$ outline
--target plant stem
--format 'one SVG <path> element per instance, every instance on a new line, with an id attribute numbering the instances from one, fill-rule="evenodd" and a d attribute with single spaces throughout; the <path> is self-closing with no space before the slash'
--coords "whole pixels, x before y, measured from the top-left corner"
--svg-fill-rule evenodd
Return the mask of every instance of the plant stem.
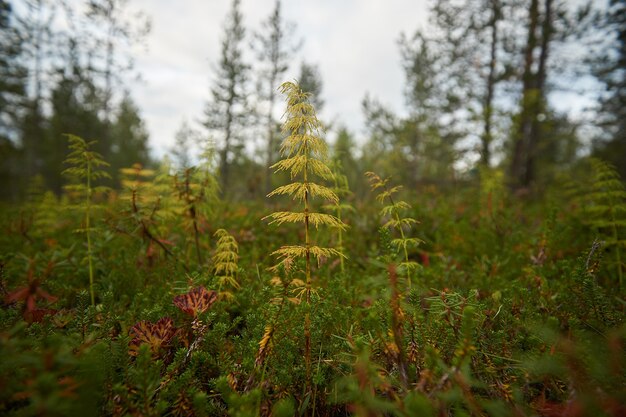
<path id="1" fill-rule="evenodd" d="M 306 308 L 304 328 L 305 344 L 305 350 L 304 354 L 305 358 L 306 376 L 306 393 L 310 392 L 311 386 L 311 321 L 310 317 L 311 297 L 311 289 L 312 285 L 310 259 L 310 243 L 309 220 L 309 212 L 308 187 L 307 169 L 308 161 L 308 157 L 305 161 L 303 172 L 303 183 L 305 187 L 304 201 L 305 229 L 305 239 L 306 257 L 305 261 L 306 265 Z"/>
<path id="2" fill-rule="evenodd" d="M 617 263 L 618 272 L 619 286 L 620 292 L 623 287 L 623 282 L 622 263 L 621 258 L 620 243 L 618 237 L 619 237 L 616 223 L 617 221 L 612 205 L 611 206 L 611 213 L 612 233 L 615 244 Z"/>
<path id="3" fill-rule="evenodd" d="M 91 201 L 92 192 L 91 185 L 91 163 L 88 159 L 87 166 L 87 186 L 86 217 L 85 221 L 87 238 L 87 252 L 89 272 L 89 281 L 91 304 L 95 307 L 95 301 L 93 271 L 92 253 L 91 240 L 90 217 Z"/>
<path id="4" fill-rule="evenodd" d="M 409 263 L 408 252 L 406 246 L 406 239 L 397 209 L 394 209 L 394 213 L 395 219 L 398 223 L 398 229 L 399 229 L 402 241 L 405 242 L 403 249 L 405 261 L 406 275 L 408 291 L 411 292 L 411 276 L 409 267 Z M 392 206 L 395 205 L 392 195 L 389 195 L 389 199 Z"/>
<path id="5" fill-rule="evenodd" d="M 343 235 L 342 230 L 340 227 L 338 230 L 338 245 L 339 249 L 343 254 Z M 340 270 L 343 275 L 345 271 L 344 257 L 340 255 Z M 341 215 L 342 210 L 340 205 L 338 203 L 337 208 L 337 217 L 339 221 L 343 223 Z M 337 179 L 337 175 L 334 175 L 334 181 L 335 189 L 339 191 L 339 184 Z"/>
<path id="6" fill-rule="evenodd" d="M 397 348 L 397 364 L 400 374 L 401 383 L 405 389 L 408 387 L 408 378 L 406 360 L 403 343 L 401 311 L 400 302 L 400 293 L 398 286 L 396 269 L 395 265 L 392 263 L 388 265 L 388 274 L 392 291 L 391 300 L 390 299 L 391 308 L 392 334 L 393 332 L 394 342 Z"/>

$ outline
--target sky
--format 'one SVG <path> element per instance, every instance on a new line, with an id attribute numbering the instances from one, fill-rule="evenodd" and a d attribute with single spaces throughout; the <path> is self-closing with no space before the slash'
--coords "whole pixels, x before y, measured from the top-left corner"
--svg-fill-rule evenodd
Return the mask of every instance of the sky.
<path id="1" fill-rule="evenodd" d="M 302 60 L 318 65 L 323 83 L 322 99 L 326 102 L 320 118 L 345 126 L 357 135 L 362 134 L 363 118 L 360 105 L 367 92 L 395 112 L 401 114 L 404 107 L 403 85 L 404 79 L 397 40 L 402 32 L 411 34 L 427 21 L 425 0 L 282 0 L 283 16 L 296 25 L 295 35 L 303 40 L 303 45 L 286 74 L 284 81 L 296 78 Z M 156 156 L 161 156 L 173 146 L 175 134 L 184 119 L 199 130 L 205 102 L 210 98 L 210 89 L 220 52 L 224 18 L 231 8 L 232 0 L 130 0 L 132 9 L 140 9 L 152 19 L 152 30 L 145 42 L 148 48 L 138 47 L 134 50 L 135 68 L 142 80 L 129 83 L 132 95 L 140 108 L 150 135 L 152 149 Z M 241 9 L 248 35 L 257 30 L 273 9 L 275 0 L 241 0 Z"/>

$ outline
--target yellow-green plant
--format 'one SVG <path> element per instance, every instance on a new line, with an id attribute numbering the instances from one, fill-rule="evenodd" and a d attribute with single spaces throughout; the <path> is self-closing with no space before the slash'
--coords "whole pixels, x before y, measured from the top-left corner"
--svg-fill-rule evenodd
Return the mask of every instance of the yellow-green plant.
<path id="1" fill-rule="evenodd" d="M 352 195 L 349 187 L 347 175 L 342 174 L 341 162 L 338 160 L 334 160 L 331 166 L 331 169 L 333 173 L 333 187 L 332 189 L 338 197 L 343 199 Z M 354 206 L 339 200 L 337 202 L 323 206 L 324 209 L 335 213 L 335 215 L 339 220 L 343 222 L 343 214 L 346 212 L 355 212 Z M 337 238 L 337 250 L 344 254 L 344 228 L 336 228 Z M 339 257 L 340 261 L 340 269 L 342 273 L 345 272 L 345 257 Z"/>
<path id="2" fill-rule="evenodd" d="M 89 275 L 89 285 L 91 304 L 95 306 L 94 279 L 92 244 L 91 236 L 94 229 L 92 226 L 92 209 L 94 205 L 93 197 L 95 193 L 104 192 L 108 188 L 101 186 L 95 186 L 93 182 L 103 178 L 110 178 L 110 175 L 102 169 L 110 165 L 102 159 L 102 155 L 90 149 L 97 141 L 86 142 L 84 139 L 74 135 L 68 134 L 69 145 L 70 153 L 64 162 L 71 166 L 64 170 L 63 174 L 69 177 L 77 183 L 66 186 L 66 190 L 70 193 L 76 196 L 80 196 L 82 201 L 78 207 L 84 211 L 84 226 L 76 231 L 86 234 L 87 246 L 87 256 Z"/>
<path id="3" fill-rule="evenodd" d="M 219 186 L 214 174 L 213 160 L 214 150 L 212 143 L 209 142 L 206 146 L 201 155 L 201 160 L 199 166 L 187 168 L 173 175 L 174 186 L 178 200 L 182 205 L 182 209 L 185 229 L 192 231 L 193 235 L 197 259 L 199 264 L 203 264 L 203 258 L 201 252 L 201 246 L 200 237 L 207 224 L 209 217 L 215 209 L 219 202 Z"/>
<path id="4" fill-rule="evenodd" d="M 280 151 L 283 159 L 270 167 L 277 172 L 286 171 L 290 173 L 291 183 L 274 189 L 268 196 L 287 195 L 302 204 L 302 211 L 288 211 L 274 212 L 265 218 L 271 220 L 270 224 L 299 223 L 303 225 L 305 238 L 304 244 L 286 245 L 272 253 L 280 259 L 279 265 L 297 259 L 305 259 L 305 284 L 300 294 L 304 296 L 306 309 L 304 326 L 305 346 L 304 352 L 306 371 L 307 394 L 310 392 L 311 372 L 311 347 L 310 314 L 311 296 L 313 289 L 311 269 L 311 257 L 315 258 L 319 263 L 325 257 L 344 256 L 338 249 L 314 245 L 312 240 L 311 227 L 327 226 L 332 228 L 345 229 L 345 224 L 334 215 L 316 212 L 312 204 L 312 199 L 317 197 L 336 204 L 339 200 L 337 194 L 328 187 L 313 182 L 317 179 L 332 180 L 332 172 L 326 163 L 328 149 L 327 145 L 320 135 L 323 129 L 314 109 L 309 100 L 309 94 L 304 92 L 296 82 L 284 82 L 278 90 L 286 96 L 287 107 L 282 130 L 286 137 L 281 146 Z"/>
<path id="5" fill-rule="evenodd" d="M 189 229 L 193 232 L 196 254 L 199 266 L 203 263 L 203 258 L 201 253 L 200 240 L 200 224 L 203 220 L 200 211 L 200 207 L 204 198 L 204 191 L 202 185 L 194 180 L 194 168 L 186 168 L 181 172 L 175 174 L 173 178 L 174 182 L 174 187 L 177 193 L 178 199 L 183 203 L 184 207 L 185 228 Z"/>
<path id="6" fill-rule="evenodd" d="M 613 249 L 615 258 L 614 262 L 618 277 L 619 288 L 623 289 L 623 270 L 626 265 L 622 258 L 622 249 L 626 247 L 626 237 L 624 233 L 626 226 L 626 190 L 615 167 L 604 161 L 597 159 L 591 159 L 594 176 L 591 191 L 588 196 L 590 203 L 585 209 L 589 224 L 604 236 L 606 247 Z"/>
<path id="7" fill-rule="evenodd" d="M 365 174 L 368 178 L 373 191 L 378 191 L 376 198 L 383 206 L 381 210 L 381 215 L 390 219 L 382 227 L 393 229 L 399 232 L 400 237 L 392 239 L 391 243 L 398 252 L 402 251 L 404 260 L 398 265 L 405 271 L 408 290 L 411 291 L 411 282 L 414 272 L 418 267 L 417 263 L 409 260 L 409 247 L 416 247 L 422 242 L 420 238 L 408 237 L 404 230 L 409 230 L 418 221 L 410 217 L 402 217 L 402 213 L 412 208 L 406 201 L 398 200 L 394 197 L 402 188 L 402 186 L 388 186 L 390 178 L 383 179 L 378 175 L 372 172 L 368 172 Z"/>
<path id="8" fill-rule="evenodd" d="M 480 181 L 480 197 L 481 209 L 484 214 L 490 218 L 494 218 L 494 215 L 499 212 L 504 205 L 504 200 L 506 193 L 506 189 L 504 179 L 504 171 L 497 169 L 492 169 L 482 165 L 479 169 Z"/>
<path id="9" fill-rule="evenodd" d="M 218 229 L 214 235 L 218 238 L 216 250 L 213 259 L 213 270 L 218 280 L 218 293 L 220 297 L 229 298 L 233 297 L 232 292 L 228 291 L 221 292 L 224 287 L 228 287 L 234 290 L 240 288 L 240 284 L 237 280 L 238 266 L 238 245 L 236 239 L 224 229 Z"/>
<path id="10" fill-rule="evenodd" d="M 163 197 L 161 186 L 155 186 L 153 179 L 156 171 L 149 169 L 145 169 L 142 165 L 137 163 L 131 167 L 120 169 L 122 179 L 121 183 L 125 189 L 122 195 L 121 200 L 131 205 L 124 213 L 123 223 L 129 223 L 126 227 L 122 225 L 115 227 L 116 231 L 132 236 L 137 236 L 148 245 L 146 252 L 150 258 L 154 244 L 160 247 L 166 255 L 178 260 L 166 245 L 167 241 L 159 237 L 163 231 L 159 228 L 163 215 L 172 217 L 172 210 L 162 211 Z M 183 267 L 188 268 L 183 263 Z"/>

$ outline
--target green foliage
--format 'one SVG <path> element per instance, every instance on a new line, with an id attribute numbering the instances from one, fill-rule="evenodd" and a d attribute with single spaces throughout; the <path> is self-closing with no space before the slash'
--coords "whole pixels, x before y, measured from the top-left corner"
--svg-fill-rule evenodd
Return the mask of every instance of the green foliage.
<path id="1" fill-rule="evenodd" d="M 303 223 L 305 230 L 305 245 L 284 246 L 273 253 L 281 259 L 281 263 L 299 258 L 307 258 L 307 284 L 310 288 L 310 275 L 308 258 L 312 255 L 320 262 L 323 257 L 336 256 L 343 256 L 337 249 L 312 246 L 309 233 L 310 223 L 317 228 L 322 225 L 345 230 L 345 225 L 335 216 L 312 211 L 311 199 L 317 197 L 337 204 L 339 199 L 333 190 L 326 186 L 313 182 L 316 176 L 323 180 L 329 180 L 333 177 L 332 172 L 326 163 L 327 153 L 327 144 L 318 135 L 322 128 L 313 108 L 308 101 L 308 94 L 303 92 L 297 84 L 288 82 L 281 85 L 280 91 L 287 95 L 287 107 L 283 132 L 288 135 L 281 146 L 281 154 L 285 157 L 271 167 L 277 172 L 284 171 L 289 172 L 292 180 L 301 177 L 302 181 L 294 182 L 277 188 L 267 196 L 287 195 L 303 204 L 303 212 L 276 212 L 265 217 L 280 226 L 284 223 Z"/>
<path id="2" fill-rule="evenodd" d="M 344 213 L 354 213 L 355 211 L 354 207 L 344 201 L 352 195 L 348 184 L 348 180 L 347 176 L 341 173 L 341 164 L 339 160 L 335 160 L 332 164 L 333 176 L 333 181 L 334 185 L 332 191 L 338 196 L 338 200 L 332 204 L 323 205 L 324 210 L 333 211 L 339 222 L 343 223 Z M 344 238 L 344 228 L 337 228 L 336 234 L 337 232 L 336 244 L 337 250 L 341 253 L 345 253 Z M 340 257 L 340 261 L 341 273 L 345 272 L 345 261 L 344 257 Z"/>
<path id="3" fill-rule="evenodd" d="M 411 238 L 406 236 L 405 231 L 410 229 L 418 221 L 410 217 L 401 217 L 402 212 L 411 209 L 411 206 L 406 202 L 402 200 L 397 200 L 394 196 L 401 190 L 401 186 L 388 187 L 389 178 L 383 179 L 372 171 L 365 174 L 369 178 L 372 190 L 378 192 L 376 198 L 378 202 L 384 205 L 380 212 L 381 216 L 387 220 L 383 227 L 395 230 L 400 233 L 400 237 L 392 239 L 390 243 L 395 248 L 397 252 L 402 252 L 403 256 L 403 260 L 399 265 L 404 269 L 407 280 L 407 287 L 410 292 L 412 281 L 415 272 L 419 266 L 416 262 L 409 260 L 409 248 L 418 246 L 422 241 L 418 238 Z"/>
<path id="4" fill-rule="evenodd" d="M 212 98 L 207 104 L 204 112 L 206 117 L 204 124 L 212 136 L 216 136 L 219 141 L 220 179 L 223 193 L 231 193 L 230 185 L 230 168 L 241 157 L 244 146 L 242 131 L 249 120 L 248 103 L 248 80 L 251 66 L 245 61 L 244 52 L 242 47 L 245 37 L 246 30 L 243 24 L 243 18 L 240 8 L 240 0 L 233 0 L 231 9 L 227 17 L 224 27 L 224 34 L 221 44 L 221 51 L 214 85 L 211 90 Z"/>
<path id="5" fill-rule="evenodd" d="M 338 163 L 328 163 L 314 112 L 295 84 L 287 84 L 288 104 L 284 158 L 273 167 L 292 179 L 273 193 L 286 196 L 284 206 L 267 218 L 281 227 L 268 227 L 258 220 L 266 205 L 231 201 L 226 208 L 217 201 L 212 157 L 208 154 L 200 165 L 175 177 L 167 163 L 155 171 L 138 165 L 121 170 L 125 191 L 103 193 L 96 183 L 88 184 L 90 145 L 77 139 L 72 165 L 77 183 L 60 196 L 47 192 L 42 180 L 32 180 L 24 205 L 0 206 L 0 404 L 1 415 L 291 416 L 296 415 L 490 416 L 567 414 L 574 410 L 581 415 L 622 415 L 624 400 L 624 293 L 617 279 L 613 228 L 622 236 L 620 200 L 624 192 L 611 169 L 601 165 L 592 176 L 583 164 L 570 174 L 577 187 L 554 186 L 544 200 L 519 199 L 507 191 L 501 170 L 483 168 L 478 181 L 460 182 L 454 191 L 428 185 L 405 191 L 370 173 L 384 209 L 351 193 Z M 87 270 L 84 239 L 74 231 L 88 208 L 90 217 L 91 244 L 96 305 L 83 282 Z M 406 262 L 420 262 L 419 279 L 409 292 L 404 285 Z M 199 263 L 194 253 L 193 218 L 198 228 L 199 247 L 211 263 Z M 410 234 L 416 222 L 420 218 L 420 247 Z M 341 263 L 334 253 L 350 253 L 350 262 Z"/>
<path id="6" fill-rule="evenodd" d="M 102 168 L 108 165 L 97 152 L 92 151 L 91 148 L 96 142 L 87 142 L 83 139 L 74 135 L 67 135 L 69 142 L 69 148 L 71 151 L 65 161 L 70 167 L 64 170 L 63 174 L 75 180 L 84 182 L 67 186 L 66 189 L 69 193 L 77 198 L 82 198 L 78 208 L 84 209 L 84 226 L 76 231 L 85 233 L 87 242 L 87 258 L 89 273 L 89 287 L 91 299 L 91 304 L 95 306 L 94 277 L 94 273 L 93 258 L 91 236 L 93 231 L 91 215 L 92 213 L 94 195 L 101 194 L 108 189 L 94 184 L 97 180 L 110 177 Z"/>
<path id="7" fill-rule="evenodd" d="M 604 240 L 605 245 L 612 250 L 614 258 L 614 267 L 617 272 L 619 287 L 623 288 L 623 277 L 626 266 L 623 251 L 626 247 L 626 190 L 614 166 L 600 160 L 592 159 L 591 162 L 594 173 L 592 188 L 587 196 L 589 203 L 585 208 L 588 224 L 595 229 Z"/>
<path id="8" fill-rule="evenodd" d="M 237 281 L 238 269 L 239 250 L 237 242 L 233 236 L 223 229 L 219 229 L 214 233 L 217 238 L 217 243 L 215 253 L 213 257 L 213 271 L 218 280 L 218 292 L 222 298 L 234 298 L 232 291 L 240 288 L 239 282 Z"/>
<path id="9" fill-rule="evenodd" d="M 281 85 L 280 91 L 287 96 L 287 107 L 282 131 L 287 136 L 281 146 L 282 159 L 271 167 L 277 172 L 288 171 L 292 181 L 300 176 L 301 180 L 275 189 L 267 196 L 288 195 L 303 205 L 301 212 L 286 211 L 273 213 L 265 217 L 280 226 L 285 223 L 301 223 L 304 228 L 304 244 L 284 246 L 272 253 L 280 259 L 279 265 L 287 266 L 300 259 L 305 260 L 305 281 L 302 293 L 305 298 L 307 310 L 305 317 L 304 333 L 305 339 L 306 392 L 310 394 L 311 388 L 311 323 L 309 311 L 313 289 L 311 266 L 311 257 L 315 258 L 319 264 L 323 259 L 335 256 L 344 257 L 338 249 L 318 246 L 312 242 L 310 224 L 317 228 L 321 225 L 345 230 L 345 224 L 335 216 L 314 211 L 311 199 L 318 197 L 336 204 L 340 200 L 333 190 L 326 186 L 315 183 L 315 177 L 326 181 L 333 178 L 332 172 L 326 163 L 327 153 L 327 145 L 319 135 L 322 126 L 316 115 L 315 110 L 308 100 L 310 95 L 303 92 L 297 83 L 287 82 Z"/>

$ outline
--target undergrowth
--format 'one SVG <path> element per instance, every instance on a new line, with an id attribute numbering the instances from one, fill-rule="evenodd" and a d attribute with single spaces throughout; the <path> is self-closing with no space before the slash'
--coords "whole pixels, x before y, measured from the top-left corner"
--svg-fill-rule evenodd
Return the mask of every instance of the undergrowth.
<path id="1" fill-rule="evenodd" d="M 574 185 L 556 184 L 541 201 L 510 195 L 498 171 L 481 171 L 479 180 L 448 191 L 424 185 L 410 191 L 392 185 L 393 180 L 369 173 L 377 197 L 356 201 L 339 169 L 327 159 L 322 127 L 307 97 L 294 82 L 281 87 L 287 98 L 282 158 L 273 169 L 288 172 L 287 183 L 270 194 L 287 196 L 269 216 L 266 202 L 220 202 L 212 162 L 206 159 L 199 168 L 176 172 L 168 165 L 153 171 L 138 165 L 122 170 L 124 189 L 118 192 L 101 188 L 97 168 L 104 164 L 81 138 L 72 137 L 71 173 L 77 185 L 57 197 L 34 180 L 27 201 L 18 206 L 1 206 L 0 263 L 0 414 L 11 416 L 72 415 L 143 416 L 486 416 L 625 415 L 626 409 L 624 346 L 626 342 L 624 284 L 624 188 L 614 169 L 599 160 L 581 167 L 581 179 Z"/>

